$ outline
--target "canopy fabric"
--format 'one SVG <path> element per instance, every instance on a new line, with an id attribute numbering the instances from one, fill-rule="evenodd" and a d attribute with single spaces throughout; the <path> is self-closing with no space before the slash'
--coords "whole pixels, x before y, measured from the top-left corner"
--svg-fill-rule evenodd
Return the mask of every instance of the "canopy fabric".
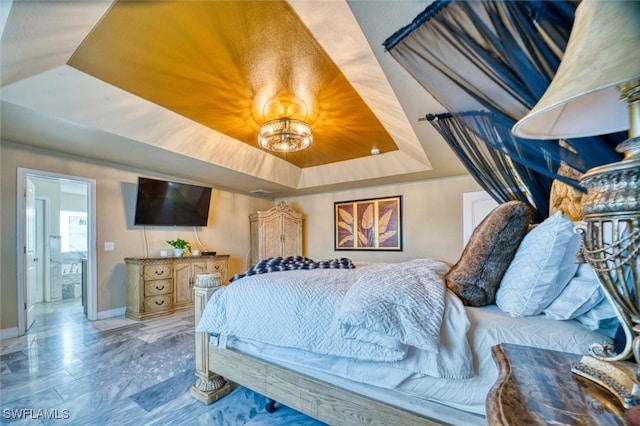
<path id="1" fill-rule="evenodd" d="M 621 159 L 614 147 L 626 137 L 623 133 L 605 136 L 567 140 L 561 143 L 557 140 L 539 141 L 516 138 L 510 132 L 511 127 L 533 107 L 549 85 L 561 60 L 571 29 L 578 1 L 466 1 L 436 0 L 409 25 L 399 30 L 384 42 L 385 48 L 456 120 L 443 116 L 443 120 L 429 121 L 443 136 L 477 181 L 484 187 L 486 181 L 495 180 L 492 185 L 509 185 L 499 191 L 494 188 L 489 193 L 500 203 L 512 198 L 518 193 L 524 193 L 539 213 L 537 220 L 543 219 L 548 213 L 548 198 L 552 181 L 556 178 L 578 187 L 577 180 L 559 174 L 560 165 L 564 164 L 582 173 L 591 168 Z M 470 156 L 470 152 L 498 151 L 488 156 Z M 462 136 L 462 128 L 476 136 Z M 483 147 L 470 148 L 469 143 L 487 145 Z M 492 161 L 504 155 L 510 160 Z M 497 180 L 488 174 L 503 174 Z M 425 111 L 425 115 L 439 115 L 433 111 Z"/>

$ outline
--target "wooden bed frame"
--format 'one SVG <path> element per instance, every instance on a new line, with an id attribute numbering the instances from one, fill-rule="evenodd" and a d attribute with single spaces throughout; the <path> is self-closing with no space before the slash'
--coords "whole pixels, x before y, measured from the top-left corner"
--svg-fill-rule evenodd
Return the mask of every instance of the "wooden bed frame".
<path id="1" fill-rule="evenodd" d="M 241 385 L 291 408 L 331 425 L 391 425 L 404 426 L 450 424 L 475 424 L 484 423 L 484 418 L 478 415 L 461 411 L 433 402 L 426 401 L 420 406 L 429 416 L 423 415 L 402 409 L 391 404 L 375 400 L 318 379 L 233 351 L 209 345 L 209 334 L 196 332 L 196 373 L 197 381 L 191 386 L 191 396 L 206 404 L 211 404 L 229 393 L 232 389 L 231 382 Z M 195 322 L 199 322 L 207 302 L 217 287 L 208 288 L 195 285 Z"/>
<path id="2" fill-rule="evenodd" d="M 420 403 L 420 411 L 427 415 L 418 414 L 381 401 L 366 397 L 324 381 L 233 351 L 209 346 L 209 333 L 196 333 L 196 382 L 191 388 L 192 396 L 206 404 L 210 404 L 232 391 L 230 381 L 243 386 L 305 414 L 332 425 L 402 425 L 413 426 L 417 424 L 486 424 L 484 417 L 452 408 L 435 402 L 425 401 Z M 550 197 L 550 215 L 559 210 L 574 221 L 581 219 L 583 194 L 556 179 L 552 185 Z M 195 320 L 198 324 L 208 300 L 217 288 L 206 288 L 195 285 Z M 561 166 L 560 173 L 575 177 L 576 172 Z"/>

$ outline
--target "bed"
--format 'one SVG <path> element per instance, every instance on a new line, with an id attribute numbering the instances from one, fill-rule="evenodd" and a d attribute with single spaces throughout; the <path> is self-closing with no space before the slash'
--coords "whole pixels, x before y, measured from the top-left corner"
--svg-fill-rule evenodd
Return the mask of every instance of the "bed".
<path id="1" fill-rule="evenodd" d="M 499 374 L 491 356 L 491 347 L 504 342 L 575 353 L 587 353 L 590 344 L 611 342 L 617 323 L 592 270 L 573 261 L 580 245 L 570 220 L 559 211 L 534 228 L 529 228 L 530 213 L 523 203 L 511 202 L 500 205 L 476 228 L 456 265 L 432 259 L 417 259 L 393 264 L 352 263 L 347 259 L 336 259 L 330 264 L 299 257 L 266 260 L 222 288 L 196 286 L 195 298 L 196 332 L 196 383 L 192 386 L 191 395 L 205 403 L 213 403 L 231 390 L 230 382 L 237 383 L 328 424 L 385 424 L 404 425 L 427 424 L 485 424 L 485 397 Z M 575 210 L 575 200 L 571 200 L 571 210 Z"/>

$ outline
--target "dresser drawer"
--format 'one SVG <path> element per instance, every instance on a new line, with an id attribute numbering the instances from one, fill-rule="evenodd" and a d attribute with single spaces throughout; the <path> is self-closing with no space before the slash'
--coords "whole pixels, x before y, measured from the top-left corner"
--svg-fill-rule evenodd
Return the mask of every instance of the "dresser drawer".
<path id="1" fill-rule="evenodd" d="M 172 277 L 172 269 L 171 265 L 167 264 L 157 264 L 153 265 L 144 265 L 144 279 L 147 280 L 164 279 L 168 279 Z"/>
<path id="2" fill-rule="evenodd" d="M 226 261 L 224 260 L 215 260 L 210 263 L 210 272 L 215 273 L 220 273 L 223 280 L 225 279 L 226 275 Z"/>
<path id="3" fill-rule="evenodd" d="M 161 280 L 153 280 L 145 282 L 145 297 L 152 296 L 170 293 L 172 292 L 173 284 L 171 279 L 165 279 Z"/>
<path id="4" fill-rule="evenodd" d="M 137 320 L 142 320 L 159 317 L 183 310 L 194 309 L 194 288 L 199 274 L 220 274 L 222 283 L 227 284 L 229 255 L 203 255 L 203 256 L 136 258 L 125 258 L 127 273 L 126 317 Z"/>
<path id="5" fill-rule="evenodd" d="M 161 295 L 146 297 L 144 301 L 145 310 L 146 312 L 159 311 L 163 311 L 172 308 L 172 294 L 164 294 L 166 295 Z"/>

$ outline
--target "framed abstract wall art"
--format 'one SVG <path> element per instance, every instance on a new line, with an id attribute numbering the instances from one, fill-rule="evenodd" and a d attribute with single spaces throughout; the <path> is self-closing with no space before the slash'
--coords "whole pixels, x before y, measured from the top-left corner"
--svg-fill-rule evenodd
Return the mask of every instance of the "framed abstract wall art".
<path id="1" fill-rule="evenodd" d="M 401 196 L 392 196 L 392 197 L 340 202 L 334 202 L 335 246 L 335 250 L 379 250 L 402 251 L 402 235 Z"/>

